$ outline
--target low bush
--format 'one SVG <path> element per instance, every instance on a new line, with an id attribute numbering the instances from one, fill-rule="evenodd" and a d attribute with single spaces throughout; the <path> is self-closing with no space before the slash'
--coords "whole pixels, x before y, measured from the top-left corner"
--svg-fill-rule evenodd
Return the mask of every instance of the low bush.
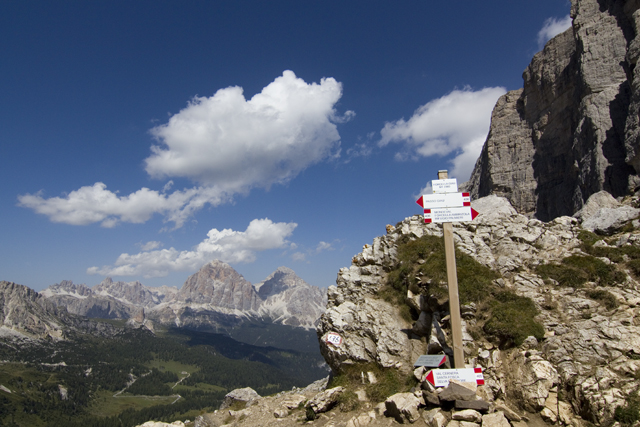
<path id="1" fill-rule="evenodd" d="M 489 318 L 484 325 L 483 330 L 488 334 L 497 337 L 500 341 L 500 347 L 520 346 L 528 336 L 533 336 L 540 340 L 544 337 L 544 329 L 542 325 L 534 320 L 538 312 L 533 302 L 530 298 L 519 296 L 509 291 L 502 291 L 495 294 L 493 299 L 488 303 L 490 314 Z"/>
<path id="2" fill-rule="evenodd" d="M 638 393 L 637 391 L 629 395 L 624 406 L 619 406 L 615 408 L 614 417 L 615 421 L 619 422 L 623 425 L 631 425 L 635 423 L 640 420 L 640 398 L 638 397 Z"/>
<path id="3" fill-rule="evenodd" d="M 624 281 L 626 277 L 623 272 L 619 271 L 614 265 L 610 265 L 599 259 L 592 256 L 572 255 L 563 259 L 560 263 L 543 264 L 536 266 L 536 273 L 544 279 L 552 279 L 558 282 L 559 286 L 566 286 L 576 288 L 580 288 L 588 281 L 596 282 L 598 285 L 607 286 Z"/>
<path id="4" fill-rule="evenodd" d="M 614 295 L 609 292 L 605 290 L 598 289 L 596 290 L 589 290 L 585 292 L 587 297 L 600 302 L 608 309 L 611 310 L 616 308 L 620 305 Z"/>
<path id="5" fill-rule="evenodd" d="M 413 375 L 407 376 L 403 375 L 399 370 L 392 368 L 383 368 L 375 363 L 359 363 L 348 365 L 342 365 L 342 371 L 337 375 L 332 378 L 328 388 L 340 386 L 344 387 L 348 390 L 340 396 L 339 403 L 339 408 L 344 411 L 351 411 L 357 409 L 360 404 L 354 390 L 360 389 L 364 389 L 369 400 L 373 402 L 379 402 L 383 401 L 388 397 L 396 393 L 407 391 L 417 383 Z M 378 381 L 374 384 L 368 383 L 367 372 L 372 372 Z M 365 378 L 364 385 L 362 380 L 363 374 Z"/>

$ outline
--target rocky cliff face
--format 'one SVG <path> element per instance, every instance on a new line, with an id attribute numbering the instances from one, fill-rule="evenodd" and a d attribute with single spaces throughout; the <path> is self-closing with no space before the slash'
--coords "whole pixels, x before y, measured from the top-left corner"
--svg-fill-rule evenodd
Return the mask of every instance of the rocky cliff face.
<path id="1" fill-rule="evenodd" d="M 91 317 L 129 319 L 140 324 L 151 325 L 150 321 L 198 329 L 222 329 L 235 326 L 248 319 L 257 319 L 295 327 L 314 328 L 317 320 L 324 310 L 327 295 L 318 288 L 307 284 L 290 269 L 281 267 L 255 287 L 228 264 L 214 260 L 189 277 L 180 290 L 171 287 L 153 288 L 147 287 L 138 282 L 115 282 L 109 278 L 92 288 L 67 281 L 52 286 L 43 291 L 42 295 L 55 304 L 66 307 L 70 313 Z"/>
<path id="2" fill-rule="evenodd" d="M 506 197 L 519 212 L 532 214 L 544 221 L 577 212 L 592 194 L 605 190 L 618 198 L 636 190 L 640 168 L 640 81 L 636 76 L 636 65 L 640 50 L 640 40 L 637 36 L 640 22 L 640 3 L 636 1 L 590 0 L 573 0 L 571 14 L 573 21 L 572 28 L 550 40 L 542 51 L 536 54 L 523 74 L 524 88 L 507 93 L 498 102 L 493 112 L 490 132 L 466 188 L 476 198 L 494 194 Z"/>
<path id="3" fill-rule="evenodd" d="M 63 324 L 58 317 L 63 311 L 34 291 L 27 287 L 10 282 L 2 281 L 0 285 L 0 315 L 2 322 L 0 329 L 2 335 L 16 333 L 37 338 L 52 338 L 57 339 L 62 338 L 64 330 Z"/>
<path id="4" fill-rule="evenodd" d="M 259 299 L 256 292 L 251 283 L 226 263 L 214 260 L 202 267 L 199 271 L 188 278 L 172 301 L 178 302 L 200 304 L 207 304 L 231 310 L 235 309 L 244 311 L 255 310 L 259 304 Z"/>
<path id="5" fill-rule="evenodd" d="M 629 200 L 623 206 L 605 192 L 594 196 L 576 218 L 563 216 L 547 223 L 518 214 L 505 198 L 490 196 L 473 201 L 472 206 L 481 214 L 471 223 L 453 223 L 456 249 L 492 270 L 496 277 L 486 291 L 492 295 L 489 304 L 462 304 L 464 354 L 467 367 L 483 367 L 485 384 L 477 393 L 490 402 L 506 402 L 529 412 L 538 413 L 549 422 L 582 425 L 584 419 L 601 426 L 611 422 L 616 406 L 625 406 L 625 400 L 638 386 L 640 339 L 640 283 L 635 259 L 640 255 L 640 221 L 630 219 L 638 217 L 637 200 Z M 428 274 L 418 267 L 426 262 L 424 258 L 417 260 L 415 269 L 397 257 L 400 246 L 430 236 L 443 236 L 440 225 L 425 224 L 419 215 L 387 227 L 387 235 L 376 238 L 353 258 L 352 266 L 340 270 L 336 286 L 329 287 L 327 309 L 317 328 L 322 354 L 335 373 L 343 372 L 348 366 L 373 364 L 410 375 L 418 355 L 450 353 L 451 343 L 447 298 L 424 291 L 438 282 L 437 273 Z M 531 336 L 518 345 L 509 345 L 489 334 L 487 314 L 497 295 L 507 291 L 514 298 L 530 298 L 538 313 L 534 318 L 543 326 L 538 339 Z M 391 272 L 408 267 L 407 279 L 417 284 L 409 287 L 404 304 L 390 303 L 385 296 L 389 291 Z M 579 284 L 570 281 L 596 265 L 609 279 L 588 276 Z M 411 309 L 412 317 L 403 316 L 400 307 L 405 305 Z M 566 267 L 578 261 L 583 262 L 581 268 Z"/>
<path id="6" fill-rule="evenodd" d="M 308 284 L 296 275 L 294 271 L 285 267 L 280 267 L 265 280 L 256 285 L 259 296 L 263 301 L 259 308 L 260 316 L 270 318 L 275 322 L 297 327 L 314 328 L 316 322 L 324 311 L 327 302 L 326 293 L 317 287 Z"/>

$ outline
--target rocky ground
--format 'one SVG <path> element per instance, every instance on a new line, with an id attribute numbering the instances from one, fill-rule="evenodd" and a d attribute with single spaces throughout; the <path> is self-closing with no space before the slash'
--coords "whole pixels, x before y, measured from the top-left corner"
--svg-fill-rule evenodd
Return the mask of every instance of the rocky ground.
<path id="1" fill-rule="evenodd" d="M 518 214 L 504 197 L 490 196 L 471 203 L 480 214 L 473 222 L 454 224 L 456 248 L 496 274 L 486 292 L 506 291 L 529 299 L 535 307 L 535 319 L 541 327 L 537 338 L 532 335 L 518 343 L 499 341 L 486 330 L 486 304 L 462 304 L 464 350 L 466 367 L 483 369 L 484 385 L 457 384 L 458 390 L 431 387 L 425 380 L 426 371 L 412 367 L 419 354 L 450 354 L 451 347 L 448 302 L 423 293 L 425 288 L 409 290 L 404 302 L 414 313 L 412 319 L 402 315 L 400 306 L 382 298 L 392 270 L 398 267 L 398 249 L 401 242 L 414 241 L 427 236 L 442 237 L 440 225 L 425 224 L 419 215 L 387 228 L 387 235 L 378 237 L 353 258 L 352 266 L 340 270 L 336 286 L 329 287 L 327 309 L 317 329 L 322 353 L 338 377 L 323 393 L 323 384 L 253 400 L 200 416 L 187 425 L 206 427 L 229 425 L 258 426 L 311 424 L 336 427 L 383 426 L 400 423 L 440 427 L 569 425 L 574 426 L 615 425 L 615 407 L 628 407 L 630 397 L 638 390 L 640 373 L 640 223 L 637 197 L 617 201 L 606 193 L 596 193 L 575 217 L 560 217 L 547 223 Z M 403 391 L 390 393 L 384 397 L 367 395 L 384 371 L 411 380 Z M 431 277 L 415 277 L 418 284 L 431 283 Z M 329 342 L 329 334 L 339 334 L 340 341 Z M 342 382 L 349 371 L 356 381 Z M 577 267 L 569 262 L 582 261 Z"/>

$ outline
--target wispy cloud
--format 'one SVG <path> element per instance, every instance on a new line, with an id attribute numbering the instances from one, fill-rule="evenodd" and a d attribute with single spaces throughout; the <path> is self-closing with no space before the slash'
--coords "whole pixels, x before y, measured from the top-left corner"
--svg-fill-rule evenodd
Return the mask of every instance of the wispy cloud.
<path id="1" fill-rule="evenodd" d="M 97 274 L 107 276 L 126 276 L 163 277 L 174 271 L 196 271 L 203 265 L 211 260 L 216 259 L 231 263 L 247 263 L 255 261 L 257 252 L 285 247 L 290 244 L 287 240 L 298 225 L 294 223 L 275 223 L 266 218 L 252 220 L 245 231 L 235 231 L 231 229 L 218 230 L 214 228 L 209 231 L 206 238 L 191 250 L 178 250 L 172 247 L 168 249 L 154 250 L 145 250 L 133 255 L 125 253 L 121 254 L 112 266 L 92 267 L 87 269 L 87 274 Z"/>
<path id="2" fill-rule="evenodd" d="M 140 244 L 141 251 L 149 251 L 157 249 L 163 246 L 162 242 L 156 241 L 150 241 L 143 244 Z"/>
<path id="3" fill-rule="evenodd" d="M 380 132 L 381 138 L 378 145 L 383 147 L 391 143 L 403 143 L 401 150 L 394 155 L 397 160 L 417 159 L 421 157 L 454 155 L 451 176 L 463 181 L 469 177 L 489 131 L 492 110 L 498 98 L 507 91 L 502 87 L 494 87 L 474 91 L 470 89 L 456 90 L 440 98 L 433 100 L 418 108 L 408 120 L 401 119 L 394 122 L 388 122 Z"/>
<path id="4" fill-rule="evenodd" d="M 331 251 L 335 250 L 334 245 L 330 243 L 324 241 L 320 241 L 316 246 L 316 247 L 312 249 L 308 249 L 304 251 L 298 251 L 292 254 L 291 255 L 291 259 L 294 261 L 306 262 L 309 257 L 313 256 L 325 251 Z M 335 241 L 338 242 L 338 240 Z"/>
<path id="5" fill-rule="evenodd" d="M 49 217 L 51 221 L 77 225 L 100 223 L 105 227 L 113 227 L 120 222 L 143 223 L 155 214 L 162 214 L 178 228 L 195 212 L 207 204 L 214 206 L 230 201 L 235 194 L 245 194 L 253 188 L 267 188 L 274 184 L 287 182 L 311 165 L 333 157 L 339 152 L 340 138 L 336 124 L 350 119 L 354 114 L 351 110 L 340 116 L 334 107 L 342 95 L 342 84 L 331 78 L 323 78 L 320 83 L 307 83 L 290 71 L 286 71 L 249 100 L 244 98 L 242 87 L 230 87 L 218 90 L 212 97 L 194 97 L 185 108 L 171 117 L 167 123 L 150 129 L 158 144 L 152 147 L 152 155 L 145 160 L 146 170 L 151 177 L 160 178 L 182 177 L 192 180 L 197 186 L 168 193 L 174 183 L 170 179 L 161 192 L 144 188 L 122 197 L 99 182 L 91 186 L 84 186 L 62 197 L 45 197 L 42 192 L 18 196 L 19 205 Z"/>
<path id="6" fill-rule="evenodd" d="M 540 50 L 543 49 L 547 41 L 571 27 L 572 20 L 569 14 L 564 17 L 559 19 L 554 17 L 546 19 L 542 28 L 538 33 L 537 39 L 538 43 L 538 47 Z"/>

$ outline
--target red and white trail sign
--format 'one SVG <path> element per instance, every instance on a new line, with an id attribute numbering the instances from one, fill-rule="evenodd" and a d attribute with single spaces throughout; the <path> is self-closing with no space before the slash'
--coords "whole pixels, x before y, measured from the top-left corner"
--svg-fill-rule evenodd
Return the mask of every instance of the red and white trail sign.
<path id="1" fill-rule="evenodd" d="M 470 194 L 466 192 L 464 193 L 451 193 L 429 194 L 422 195 L 416 202 L 425 209 L 436 208 L 461 207 L 466 206 L 470 206 Z"/>
<path id="2" fill-rule="evenodd" d="M 453 379 L 464 382 L 474 382 L 478 385 L 484 385 L 484 378 L 482 372 L 482 368 L 465 368 L 461 369 L 435 369 L 428 372 L 425 379 L 436 387 L 445 387 L 449 385 L 449 381 Z"/>
<path id="3" fill-rule="evenodd" d="M 338 334 L 333 332 L 331 332 L 327 334 L 326 338 L 326 342 L 330 343 L 334 345 L 339 346 L 341 345 L 343 341 L 342 337 Z"/>
<path id="4" fill-rule="evenodd" d="M 464 207 L 442 208 L 438 208 L 424 209 L 424 223 L 436 223 L 457 222 L 472 221 L 479 213 L 469 206 L 462 206 Z"/>

